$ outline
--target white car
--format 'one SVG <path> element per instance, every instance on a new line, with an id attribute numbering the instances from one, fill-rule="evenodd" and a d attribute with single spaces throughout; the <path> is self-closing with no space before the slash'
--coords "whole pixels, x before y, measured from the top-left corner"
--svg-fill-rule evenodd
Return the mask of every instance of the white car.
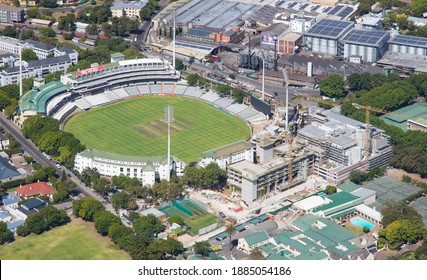
<path id="1" fill-rule="evenodd" d="M 58 163 L 57 162 L 56 167 L 60 169 L 62 166 Z"/>

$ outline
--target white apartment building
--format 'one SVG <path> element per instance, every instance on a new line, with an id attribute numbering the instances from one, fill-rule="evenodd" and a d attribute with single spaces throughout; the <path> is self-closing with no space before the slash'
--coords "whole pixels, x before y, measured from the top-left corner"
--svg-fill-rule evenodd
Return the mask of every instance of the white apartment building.
<path id="1" fill-rule="evenodd" d="M 131 2 L 114 2 L 113 6 L 110 9 L 112 13 L 112 17 L 118 17 L 120 18 L 125 16 L 134 19 L 141 17 L 139 15 L 141 9 L 142 9 L 147 5 L 147 1 L 141 1 L 139 2 L 133 1 Z"/>
<path id="2" fill-rule="evenodd" d="M 92 149 L 87 149 L 75 156 L 75 169 L 81 172 L 86 168 L 96 168 L 101 175 L 109 177 L 123 175 L 140 179 L 142 185 L 152 185 L 158 180 L 167 179 L 168 172 L 173 169 L 178 176 L 182 176 L 184 172 L 185 164 L 176 158 L 172 157 L 170 168 L 167 164 L 167 156 L 147 157 L 122 155 L 104 152 Z"/>

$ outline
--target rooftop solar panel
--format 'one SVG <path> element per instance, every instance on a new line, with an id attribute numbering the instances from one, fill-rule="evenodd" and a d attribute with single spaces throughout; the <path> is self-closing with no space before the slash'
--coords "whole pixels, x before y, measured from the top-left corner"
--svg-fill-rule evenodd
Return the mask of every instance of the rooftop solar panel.
<path id="1" fill-rule="evenodd" d="M 301 6 L 300 9 L 302 10 L 306 8 L 308 5 L 309 7 L 309 4 L 305 4 Z"/>
<path id="2" fill-rule="evenodd" d="M 335 15 L 337 13 L 345 6 L 343 5 L 339 5 L 335 7 L 329 12 L 327 13 L 330 14 Z"/>
<path id="3" fill-rule="evenodd" d="M 321 5 L 316 5 L 310 9 L 312 10 L 310 11 L 313 11 L 319 8 L 320 6 Z"/>
<path id="4" fill-rule="evenodd" d="M 326 19 L 322 19 L 314 25 L 308 30 L 307 35 L 314 35 L 332 37 L 336 37 L 340 34 L 345 30 L 351 28 L 354 24 L 353 22 L 347 21 L 336 20 Z"/>
<path id="5" fill-rule="evenodd" d="M 407 45 L 422 47 L 427 47 L 427 38 L 411 36 L 403 35 L 398 35 L 389 42 L 392 43 Z"/>
<path id="6" fill-rule="evenodd" d="M 368 30 L 356 29 L 352 29 L 345 37 L 344 35 L 343 41 L 346 43 L 354 44 L 369 45 L 378 46 L 381 40 L 389 36 L 388 32 L 382 31 Z"/>
<path id="7" fill-rule="evenodd" d="M 288 8 L 292 8 L 299 3 L 295 2 L 292 2 L 294 3 L 289 4 Z"/>
<path id="8" fill-rule="evenodd" d="M 324 11 L 324 13 L 326 13 L 332 9 L 332 7 L 327 7 Z"/>
<path id="9" fill-rule="evenodd" d="M 338 14 L 336 15 L 341 17 L 344 18 L 346 17 L 354 11 L 352 7 L 346 7 L 345 9 Z"/>

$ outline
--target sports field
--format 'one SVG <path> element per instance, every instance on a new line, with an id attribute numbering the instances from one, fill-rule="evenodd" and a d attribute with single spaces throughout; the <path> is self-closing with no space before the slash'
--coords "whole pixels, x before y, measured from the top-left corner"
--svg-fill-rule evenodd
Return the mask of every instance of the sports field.
<path id="1" fill-rule="evenodd" d="M 166 205 L 168 206 L 159 207 L 159 210 L 165 213 L 168 217 L 173 216 L 178 216 L 182 217 L 184 221 L 187 225 L 191 227 L 190 233 L 194 235 L 199 234 L 199 229 L 204 228 L 213 224 L 219 222 L 219 219 L 205 210 L 199 207 L 190 201 L 188 200 L 182 200 L 178 202 L 188 210 L 192 212 L 191 216 L 174 206 L 170 204 Z"/>
<path id="2" fill-rule="evenodd" d="M 9 244 L 4 245 L 0 245 L 0 259 L 3 260 L 130 260 L 129 255 L 112 243 L 108 237 L 103 237 L 95 231 L 94 224 L 77 219 L 68 224 L 43 233 L 39 235 L 32 234 L 25 237 L 17 237 L 15 241 Z"/>
<path id="3" fill-rule="evenodd" d="M 164 120 L 164 107 L 173 106 L 175 119 L 171 127 L 171 154 L 187 163 L 198 160 L 203 152 L 240 140 L 247 140 L 250 136 L 249 127 L 241 120 L 217 109 L 201 101 L 180 97 L 152 96 L 146 96 L 139 98 L 125 100 L 115 104 L 89 110 L 74 117 L 66 123 L 65 130 L 72 133 L 83 143 L 88 147 L 107 152 L 129 155 L 144 156 L 159 156 L 167 154 L 167 124 Z"/>

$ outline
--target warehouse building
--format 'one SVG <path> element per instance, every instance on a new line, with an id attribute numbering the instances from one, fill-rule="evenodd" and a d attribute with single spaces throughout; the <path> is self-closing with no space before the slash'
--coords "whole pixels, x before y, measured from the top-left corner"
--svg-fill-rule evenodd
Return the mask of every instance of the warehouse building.
<path id="1" fill-rule="evenodd" d="M 369 30 L 361 29 L 353 29 L 345 35 L 342 41 L 344 42 L 344 59 L 351 61 L 353 57 L 361 57 L 362 62 L 371 63 L 375 62 L 382 57 L 387 50 L 387 43 L 389 39 L 389 33 L 384 31 Z"/>
<path id="2" fill-rule="evenodd" d="M 396 36 L 392 38 L 389 42 L 389 49 L 391 52 L 398 53 L 406 53 L 414 55 L 418 55 L 427 56 L 427 38 L 411 36 L 403 35 L 396 35 Z"/>
<path id="3" fill-rule="evenodd" d="M 327 55 L 334 56 L 341 55 L 343 51 L 339 41 L 343 38 L 345 34 L 351 30 L 354 26 L 354 22 L 328 19 L 322 19 L 319 21 L 308 30 L 304 36 L 307 47 L 314 53 L 319 53 Z"/>
<path id="4" fill-rule="evenodd" d="M 388 124 L 398 127 L 404 131 L 410 130 L 414 130 L 427 131 L 427 105 L 422 103 L 416 103 L 411 105 L 410 105 L 392 112 L 393 113 L 386 114 L 380 117 L 383 120 Z"/>

